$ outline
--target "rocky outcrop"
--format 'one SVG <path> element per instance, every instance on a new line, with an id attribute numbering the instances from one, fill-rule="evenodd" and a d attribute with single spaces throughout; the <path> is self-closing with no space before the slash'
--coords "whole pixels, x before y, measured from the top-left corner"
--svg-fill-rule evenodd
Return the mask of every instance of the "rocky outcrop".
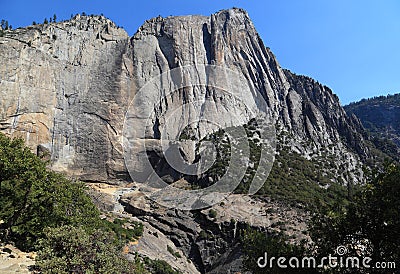
<path id="1" fill-rule="evenodd" d="M 367 157 L 369 152 L 364 143 L 365 133 L 359 120 L 352 116 L 348 116 L 340 104 L 338 97 L 327 87 L 306 76 L 299 76 L 285 69 L 285 73 L 291 85 L 287 100 L 287 108 L 289 111 L 289 127 L 293 128 L 297 132 L 305 133 L 303 136 L 312 140 L 317 144 L 330 145 L 332 141 L 336 142 L 340 141 L 341 137 L 344 139 L 344 144 L 362 157 Z"/>
<path id="2" fill-rule="evenodd" d="M 269 233 L 273 231 L 283 231 L 290 236 L 291 241 L 299 241 L 303 239 L 309 239 L 303 233 L 307 228 L 306 222 L 309 217 L 303 210 L 288 207 L 282 203 L 252 198 L 245 195 L 232 195 L 213 207 L 198 211 L 185 211 L 161 207 L 146 197 L 139 191 L 135 190 L 122 195 L 120 202 L 124 206 L 126 211 L 145 223 L 150 231 L 141 238 L 138 245 L 131 250 L 134 252 L 144 248 L 148 254 L 155 253 L 146 247 L 154 245 L 158 238 L 165 237 L 172 241 L 174 247 L 182 251 L 183 255 L 191 260 L 201 273 L 234 273 L 242 271 L 242 253 L 240 241 L 242 232 L 249 225 Z M 165 245 L 163 250 L 157 251 L 161 254 L 166 252 Z M 209 211 L 215 211 L 215 216 L 211 215 Z"/>
<path id="3" fill-rule="evenodd" d="M 175 268 L 179 269 L 184 273 L 234 273 L 242 271 L 242 260 L 241 237 L 243 230 L 250 226 L 269 233 L 285 231 L 291 242 L 298 242 L 304 239 L 309 240 L 308 236 L 303 232 L 307 230 L 307 220 L 311 217 L 303 209 L 290 207 L 281 202 L 273 201 L 267 198 L 256 198 L 245 195 L 234 194 L 229 196 L 220 203 L 206 209 L 193 211 L 185 211 L 177 209 L 169 209 L 161 206 L 147 197 L 137 188 L 127 188 L 112 186 L 105 184 L 95 183 L 89 185 L 95 202 L 99 207 L 115 214 L 120 217 L 142 222 L 145 229 L 142 237 L 136 242 L 130 245 L 129 250 L 131 254 L 139 253 L 152 259 L 163 259 Z M 214 212 L 213 216 L 210 212 Z"/>
<path id="4" fill-rule="evenodd" d="M 198 140 L 216 129 L 212 123 L 202 124 L 196 120 L 218 121 L 220 127 L 244 124 L 262 112 L 268 112 L 267 118 L 276 126 L 277 134 L 289 133 L 291 137 L 287 145 L 300 154 L 310 158 L 324 150 L 337 161 L 337 166 L 344 166 L 343 174 L 356 170 L 362 173 L 359 160 L 369 156 L 369 152 L 364 143 L 363 129 L 358 120 L 346 115 L 340 104 L 338 97 L 328 88 L 311 79 L 282 70 L 272 52 L 265 46 L 257 33 L 246 12 L 240 9 L 232 9 L 218 12 L 210 17 L 198 16 L 172 17 L 164 18 L 158 17 L 145 22 L 132 39 L 135 78 L 138 87 L 146 90 L 140 98 L 145 97 L 128 112 L 128 116 L 135 117 L 127 120 L 135 128 L 146 128 L 142 138 L 159 139 L 161 133 L 175 140 L 188 124 Z M 203 85 L 211 74 L 206 65 L 223 66 L 229 68 L 232 72 L 228 80 L 241 79 L 228 88 L 231 93 L 222 92 L 217 88 L 207 88 Z M 361 182 L 363 177 L 338 174 L 346 182 Z M 145 126 L 142 121 L 149 117 L 152 122 Z M 142 101 L 150 102 L 144 112 Z M 159 74 L 168 76 L 153 81 Z M 233 86 L 241 86 L 236 94 Z M 174 117 L 173 112 L 178 112 L 180 117 Z M 141 165 L 131 169 L 144 169 Z M 179 72 L 168 74 L 170 70 Z M 136 163 L 144 162 L 136 159 Z M 180 77 L 172 77 L 176 74 Z"/>
<path id="5" fill-rule="evenodd" d="M 23 252 L 13 246 L 9 244 L 6 245 L 0 244 L 0 273 L 3 274 L 22 273 L 26 274 L 33 273 L 33 271 L 31 271 L 35 264 L 35 259 L 37 254 L 34 252 L 29 253 Z"/>
<path id="6" fill-rule="evenodd" d="M 53 169 L 91 181 L 102 181 L 128 178 L 123 158 L 123 140 L 125 111 L 129 111 L 125 123 L 131 131 L 144 130 L 143 136 L 138 138 L 153 139 L 167 138 L 173 140 L 189 125 L 198 140 L 218 128 L 244 124 L 261 113 L 268 113 L 267 119 L 277 126 L 278 132 L 289 131 L 293 136 L 290 146 L 305 155 L 323 147 L 334 146 L 339 153 L 351 155 L 355 162 L 368 154 L 357 121 L 346 115 L 340 105 L 337 97 L 327 88 L 306 77 L 297 76 L 287 71 L 282 70 L 273 54 L 266 48 L 245 11 L 236 8 L 218 12 L 209 17 L 203 16 L 159 17 L 146 21 L 132 38 L 106 18 L 97 16 L 77 16 L 69 21 L 34 26 L 7 32 L 0 40 L 0 52 L 3 65 L 0 70 L 0 90 L 2 99 L 0 105 L 1 130 L 9 135 L 23 137 L 34 150 L 49 152 Z M 229 72 L 222 80 L 219 73 L 214 75 L 209 66 L 223 67 Z M 304 145 L 304 140 L 310 140 L 313 145 Z M 140 97 L 128 108 L 131 100 Z"/>

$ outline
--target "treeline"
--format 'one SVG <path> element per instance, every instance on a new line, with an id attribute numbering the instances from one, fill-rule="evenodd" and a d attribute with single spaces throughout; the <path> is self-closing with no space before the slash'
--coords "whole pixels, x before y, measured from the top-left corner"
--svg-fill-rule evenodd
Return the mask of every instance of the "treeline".
<path id="1" fill-rule="evenodd" d="M 37 21 L 32 21 L 32 25 L 38 25 L 42 24 L 44 25 L 58 22 L 58 18 L 56 14 L 53 14 L 53 16 L 44 18 L 44 19 L 41 23 Z M 12 30 L 13 28 L 13 26 L 9 24 L 8 20 L 3 19 L 1 20 L 0 29 L 0 37 L 4 36 L 5 31 L 8 30 Z M 92 17 L 96 16 L 93 14 L 88 15 L 86 12 L 81 12 L 83 13 L 74 14 L 76 15 L 72 14 L 71 13 L 70 20 L 76 18 L 78 15 Z M 102 12 L 99 16 L 104 17 L 103 13 Z M 63 22 L 67 20 L 62 20 L 59 22 Z M 120 28 L 119 25 L 118 28 Z"/>
<path id="2" fill-rule="evenodd" d="M 352 107 L 357 106 L 362 106 L 376 102 L 377 103 L 384 103 L 388 104 L 389 103 L 393 103 L 400 104 L 400 93 L 396 94 L 389 94 L 385 96 L 386 95 L 372 97 L 370 98 L 365 98 L 357 102 L 352 102 L 348 105 L 345 107 L 349 110 L 352 110 Z"/>
<path id="3" fill-rule="evenodd" d="M 53 16 L 48 18 L 44 18 L 43 23 L 43 24 L 56 23 L 57 21 L 57 16 L 55 13 Z M 92 14 L 88 15 L 84 12 L 83 12 L 79 15 L 84 16 L 88 16 L 92 17 L 96 15 Z M 76 15 L 71 14 L 70 19 L 76 18 L 75 17 L 80 14 L 74 14 Z M 37 25 L 37 23 L 38 22 L 34 21 L 33 20 L 32 25 Z M 104 16 L 102 13 L 101 16 Z"/>

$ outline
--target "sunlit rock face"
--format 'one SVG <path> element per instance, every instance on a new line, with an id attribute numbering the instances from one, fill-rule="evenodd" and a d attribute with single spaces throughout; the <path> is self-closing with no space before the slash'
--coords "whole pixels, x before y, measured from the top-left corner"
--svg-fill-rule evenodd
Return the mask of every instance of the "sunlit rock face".
<path id="1" fill-rule="evenodd" d="M 1 127 L 3 132 L 14 137 L 22 137 L 33 150 L 39 145 L 42 151 L 47 149 L 54 169 L 89 180 L 106 180 L 110 176 L 118 177 L 125 169 L 121 160 L 120 131 L 123 123 L 124 111 L 129 95 L 130 78 L 128 68 L 132 68 L 125 56 L 129 43 L 129 37 L 125 31 L 116 27 L 114 23 L 102 17 L 77 17 L 68 21 L 43 25 L 37 25 L 13 31 L 1 38 L 0 53 L 2 65 L 0 69 L 1 82 L 0 87 L 0 111 Z"/>
<path id="2" fill-rule="evenodd" d="M 252 118 L 263 116 L 276 126 L 277 136 L 285 133 L 285 138 L 279 140 L 306 157 L 312 157 L 323 149 L 345 164 L 349 170 L 356 170 L 360 158 L 369 154 L 363 143 L 361 126 L 356 119 L 348 117 L 341 107 L 338 98 L 328 88 L 309 78 L 295 75 L 281 68 L 273 54 L 263 43 L 246 12 L 241 9 L 222 10 L 210 16 L 183 16 L 163 18 L 159 17 L 146 21 L 132 37 L 109 20 L 98 16 L 79 16 L 64 22 L 33 26 L 8 32 L 0 40 L 0 56 L 2 64 L 0 68 L 0 130 L 8 135 L 24 138 L 32 149 L 48 153 L 53 169 L 90 181 L 105 181 L 117 179 L 130 179 L 125 165 L 123 144 L 124 138 L 153 139 L 154 149 L 150 147 L 141 152 L 147 154 L 156 151 L 159 156 L 157 140 L 176 140 L 186 128 L 190 128 L 194 139 L 198 140 L 219 128 L 245 124 Z M 193 150 L 187 148 L 182 151 L 186 159 L 193 158 Z M 355 180 L 350 174 L 343 181 Z"/>

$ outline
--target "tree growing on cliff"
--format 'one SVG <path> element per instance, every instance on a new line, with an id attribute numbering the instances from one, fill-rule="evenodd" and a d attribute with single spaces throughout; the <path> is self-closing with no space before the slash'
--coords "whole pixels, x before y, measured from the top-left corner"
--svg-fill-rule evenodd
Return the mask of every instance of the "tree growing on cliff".
<path id="1" fill-rule="evenodd" d="M 2 19 L 1 22 L 1 26 L 2 30 L 6 30 L 10 29 L 10 28 L 9 24 L 7 20 Z"/>

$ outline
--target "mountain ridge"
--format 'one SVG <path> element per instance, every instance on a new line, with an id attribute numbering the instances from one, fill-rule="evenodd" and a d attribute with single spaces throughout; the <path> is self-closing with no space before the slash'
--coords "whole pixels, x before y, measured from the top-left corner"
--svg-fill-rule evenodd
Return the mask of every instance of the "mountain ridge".
<path id="1" fill-rule="evenodd" d="M 400 151 L 400 94 L 392 94 L 394 95 L 381 96 L 365 99 L 348 104 L 350 105 L 343 106 L 347 113 L 357 116 L 367 130 L 370 136 L 369 137 L 378 148 L 387 153 L 393 158 L 398 160 Z"/>
<path id="2" fill-rule="evenodd" d="M 176 140 L 186 134 L 187 144 L 180 152 L 186 160 L 196 159 L 195 143 L 228 127 L 241 127 L 252 128 L 253 139 L 259 128 L 250 122 L 264 113 L 276 129 L 277 159 L 274 179 L 284 171 L 281 181 L 273 181 L 281 187 L 306 192 L 299 180 L 305 180 L 325 196 L 331 195 L 331 189 L 340 186 L 346 189 L 365 181 L 364 162 L 373 157 L 365 138 L 366 133 L 357 117 L 346 114 L 337 97 L 329 88 L 306 76 L 299 76 L 281 67 L 272 52 L 264 44 L 246 12 L 240 8 L 220 11 L 210 16 L 157 17 L 146 21 L 132 37 L 109 20 L 98 16 L 77 16 L 71 20 L 7 32 L 0 40 L 0 56 L 5 65 L 0 68 L 0 130 L 10 136 L 24 138 L 29 146 L 49 158 L 51 168 L 88 182 L 114 184 L 124 187 L 106 199 L 101 193 L 96 195 L 99 206 L 114 208 L 116 204 L 146 224 L 147 232 L 142 240 L 149 247 L 157 241 L 159 233 L 191 260 L 199 272 L 218 273 L 222 258 L 232 263 L 230 270 L 240 271 L 239 237 L 235 229 L 255 219 L 254 225 L 266 232 L 281 213 L 267 214 L 256 210 L 254 204 L 265 207 L 271 203 L 267 198 L 253 197 L 240 193 L 213 206 L 224 219 L 217 225 L 209 215 L 210 208 L 189 211 L 159 206 L 141 191 L 143 185 L 129 176 L 123 146 L 126 130 L 135 142 L 149 145 L 133 155 L 134 167 L 141 171 L 145 167 L 143 159 L 150 158 L 152 167 L 165 183 L 185 185 L 183 172 L 170 169 L 163 153 L 163 133 L 167 141 Z M 284 221 L 295 223 L 291 232 L 295 239 L 305 237 L 297 228 L 305 226 L 304 210 L 285 205 L 275 206 L 288 214 L 282 214 Z M 217 85 L 205 87 L 212 75 L 212 69 L 219 66 L 228 69 L 233 73 L 222 79 L 231 84 L 229 92 L 222 92 Z M 225 202 L 233 207 L 248 203 L 250 212 L 240 211 L 234 214 L 223 207 Z M 293 176 L 290 181 L 285 177 L 302 171 L 302 163 L 314 168 L 305 178 Z M 218 122 L 219 127 L 200 122 L 201 119 Z M 288 160 L 291 156 L 290 162 L 300 166 L 287 167 Z M 213 176 L 206 173 L 205 178 L 212 183 Z M 275 191 L 276 186 L 270 184 L 268 190 Z M 246 87 L 235 93 L 235 87 Z M 260 143 L 251 147 L 257 151 Z M 216 235 L 212 242 L 208 234 Z M 179 115 L 173 115 L 178 109 Z"/>

